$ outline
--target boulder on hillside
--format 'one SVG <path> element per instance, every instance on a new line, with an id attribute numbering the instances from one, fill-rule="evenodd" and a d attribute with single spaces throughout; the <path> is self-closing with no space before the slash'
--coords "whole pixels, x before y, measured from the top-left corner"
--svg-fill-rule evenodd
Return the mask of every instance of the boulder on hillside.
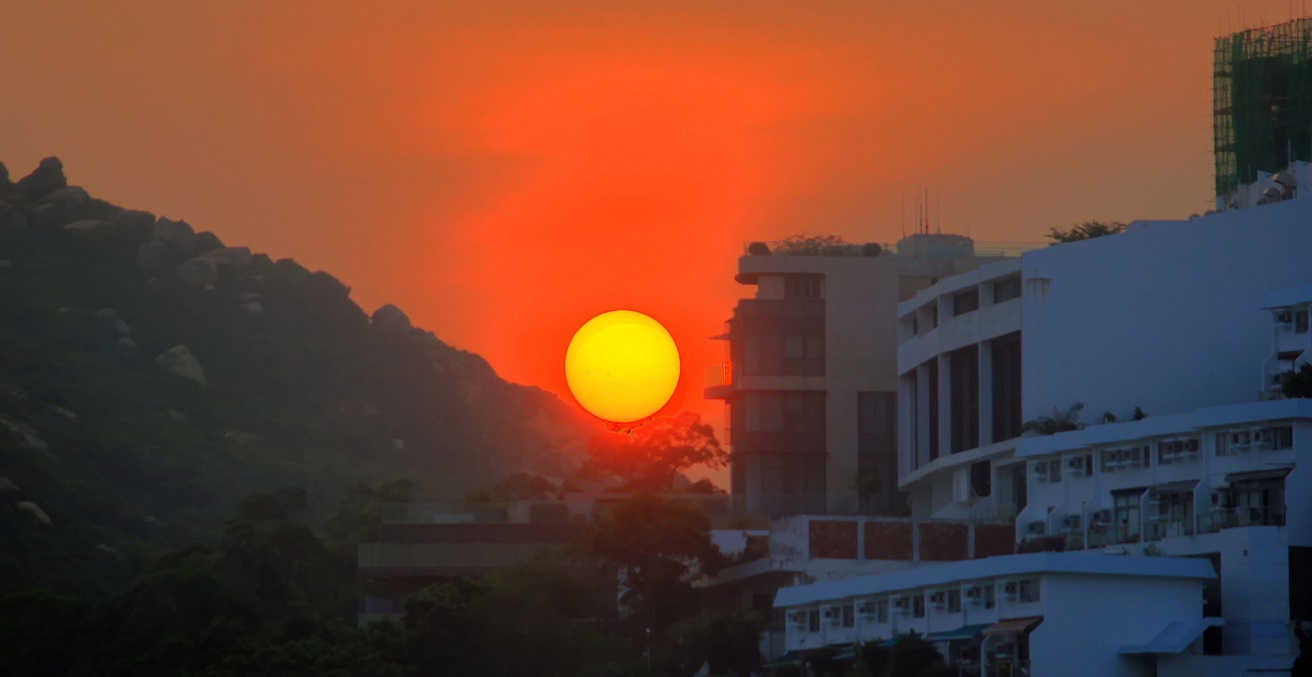
<path id="1" fill-rule="evenodd" d="M 168 371 L 178 376 L 192 380 L 203 386 L 207 385 L 206 379 L 202 365 L 185 345 L 178 345 L 166 351 L 155 358 L 156 363 Z"/>
<path id="2" fill-rule="evenodd" d="M 62 162 L 58 158 L 52 156 L 41 160 L 36 170 L 17 182 L 17 188 L 30 199 L 39 199 L 56 190 L 63 188 L 68 184 L 64 175 Z"/>
<path id="3" fill-rule="evenodd" d="M 205 287 L 211 287 L 218 278 L 218 268 L 214 259 L 203 257 L 196 257 L 186 261 L 176 268 L 177 273 L 183 281 L 196 286 Z"/>
<path id="4" fill-rule="evenodd" d="M 165 267 L 168 251 L 168 245 L 158 240 L 151 240 L 141 244 L 138 248 L 136 262 L 139 268 L 151 272 L 159 272 Z"/>
<path id="5" fill-rule="evenodd" d="M 386 332 L 398 335 L 404 335 L 410 332 L 412 325 L 407 315 L 395 305 L 386 304 L 375 311 L 371 318 L 371 324 Z"/>
<path id="6" fill-rule="evenodd" d="M 73 222 L 66 225 L 62 228 L 67 231 L 88 232 L 110 224 L 106 221 L 95 219 L 86 219 Z"/>
<path id="7" fill-rule="evenodd" d="M 184 221 L 174 221 L 161 216 L 155 223 L 153 237 L 157 240 L 164 242 L 176 253 L 185 258 L 190 258 L 194 251 L 197 236 L 191 226 Z"/>
<path id="8" fill-rule="evenodd" d="M 224 245 L 220 239 L 213 233 L 209 231 L 203 231 L 196 234 L 193 254 L 197 256 L 203 255 L 215 250 L 222 249 Z"/>
<path id="9" fill-rule="evenodd" d="M 13 211 L 5 217 L 0 217 L 0 236 L 8 234 L 25 232 L 28 228 L 28 220 L 23 214 L 17 211 Z"/>
<path id="10" fill-rule="evenodd" d="M 15 504 L 16 508 L 31 515 L 37 522 L 46 527 L 52 527 L 53 523 L 49 516 L 41 507 L 34 503 L 29 501 L 20 501 Z"/>
<path id="11" fill-rule="evenodd" d="M 112 225 L 111 230 L 116 233 L 121 233 L 137 240 L 144 240 L 153 236 L 153 231 L 156 218 L 151 212 L 140 210 L 125 210 L 114 214 L 109 220 Z"/>
<path id="12" fill-rule="evenodd" d="M 64 186 L 66 187 L 56 189 L 46 194 L 42 199 L 43 202 L 62 205 L 77 205 L 85 202 L 91 198 L 86 190 L 78 186 Z"/>
<path id="13" fill-rule="evenodd" d="M 252 258 L 251 250 L 247 247 L 242 246 L 240 247 L 224 247 L 206 252 L 202 256 L 208 259 L 213 260 L 216 264 L 243 267 L 250 265 Z"/>
<path id="14" fill-rule="evenodd" d="M 0 187 L 8 186 L 12 182 L 10 182 L 8 170 L 6 166 L 2 163 L 0 163 Z"/>
<path id="15" fill-rule="evenodd" d="M 29 450 L 40 451 L 47 451 L 49 446 L 45 441 L 38 437 L 36 431 L 24 423 L 5 416 L 0 416 L 0 426 L 7 430 L 18 445 Z"/>
<path id="16" fill-rule="evenodd" d="M 121 336 L 127 336 L 131 334 L 131 328 L 113 308 L 103 308 L 93 313 L 93 317 L 99 321 L 107 329 Z"/>

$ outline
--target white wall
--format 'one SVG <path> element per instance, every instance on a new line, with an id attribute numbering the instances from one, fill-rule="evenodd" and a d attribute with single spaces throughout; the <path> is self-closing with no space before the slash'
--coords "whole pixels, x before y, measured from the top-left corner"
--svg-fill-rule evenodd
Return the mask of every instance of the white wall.
<path id="1" fill-rule="evenodd" d="M 1086 422 L 1109 410 L 1122 418 L 1139 405 L 1149 416 L 1188 411 L 1198 407 L 1254 400 L 1260 388 L 1260 366 L 1272 347 L 1270 314 L 1257 308 L 1262 294 L 1272 289 L 1312 282 L 1308 253 L 1312 248 L 1312 200 L 1297 200 L 1188 220 L 1138 222 L 1126 233 L 1051 247 L 1023 254 L 1023 409 L 1025 421 L 1078 401 L 1084 403 Z"/>

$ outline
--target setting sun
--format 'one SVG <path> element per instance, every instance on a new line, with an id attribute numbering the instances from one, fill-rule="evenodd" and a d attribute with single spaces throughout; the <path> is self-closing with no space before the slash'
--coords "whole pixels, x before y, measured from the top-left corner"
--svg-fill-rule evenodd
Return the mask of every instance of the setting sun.
<path id="1" fill-rule="evenodd" d="M 565 370 L 568 387 L 580 406 L 593 415 L 607 422 L 621 424 L 641 421 L 653 415 L 666 405 L 677 388 L 680 371 L 679 352 L 669 332 L 658 322 L 645 314 L 626 310 L 605 312 L 592 318 L 576 332 L 566 352 Z"/>

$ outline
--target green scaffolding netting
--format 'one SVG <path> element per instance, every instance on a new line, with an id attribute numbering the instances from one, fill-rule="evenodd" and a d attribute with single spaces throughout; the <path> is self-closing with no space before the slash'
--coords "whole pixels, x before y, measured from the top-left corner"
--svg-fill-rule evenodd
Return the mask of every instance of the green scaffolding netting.
<path id="1" fill-rule="evenodd" d="M 1214 143 L 1217 196 L 1232 195 L 1239 186 L 1255 181 L 1258 171 L 1275 172 L 1288 166 L 1294 161 L 1312 161 L 1312 22 L 1311 16 L 1266 28 L 1251 29 L 1216 39 L 1214 56 Z"/>

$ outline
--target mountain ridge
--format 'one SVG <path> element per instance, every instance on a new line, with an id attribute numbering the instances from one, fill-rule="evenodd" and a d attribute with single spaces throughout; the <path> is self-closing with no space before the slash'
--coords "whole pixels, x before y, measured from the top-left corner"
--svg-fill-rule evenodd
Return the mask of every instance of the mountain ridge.
<path id="1" fill-rule="evenodd" d="M 283 485 L 306 487 L 321 515 L 350 485 L 412 479 L 428 494 L 454 498 L 515 472 L 568 475 L 584 455 L 583 441 L 598 430 L 597 423 L 547 390 L 503 381 L 481 356 L 451 347 L 430 331 L 414 327 L 399 308 L 385 304 L 368 317 L 350 298 L 350 289 L 331 275 L 225 243 L 209 231 L 196 232 L 188 223 L 111 205 L 68 183 L 58 158 L 46 158 L 32 174 L 13 182 L 0 164 L 0 538 L 18 546 L 0 554 L 0 593 L 40 585 L 85 594 L 104 594 L 120 587 L 157 552 L 211 535 L 243 495 Z"/>

